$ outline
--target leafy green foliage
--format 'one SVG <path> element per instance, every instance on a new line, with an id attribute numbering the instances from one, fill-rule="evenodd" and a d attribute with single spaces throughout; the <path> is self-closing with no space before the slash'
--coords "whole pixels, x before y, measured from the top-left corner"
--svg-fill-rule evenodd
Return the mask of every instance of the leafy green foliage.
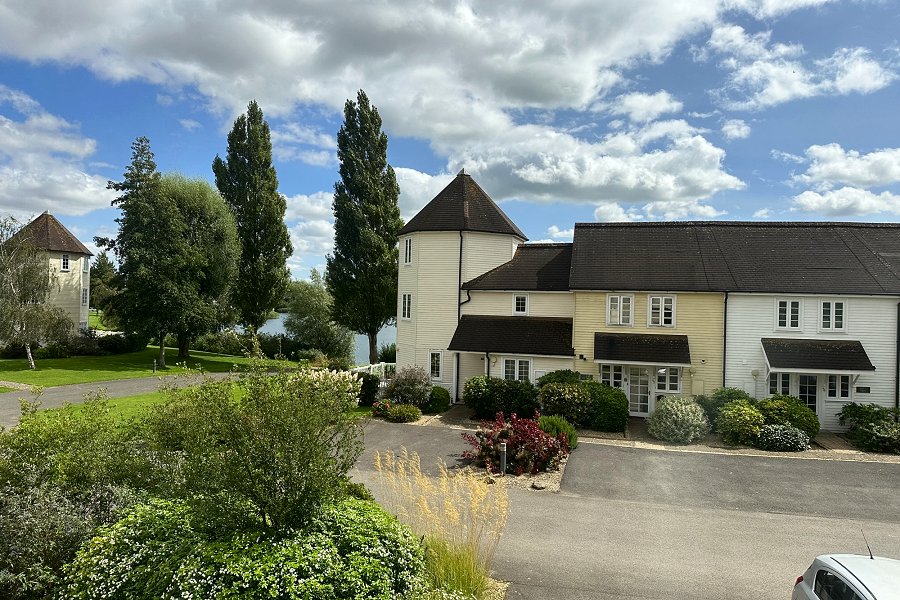
<path id="1" fill-rule="evenodd" d="M 561 460 L 569 454 L 568 438 L 564 434 L 554 437 L 542 431 L 536 419 L 520 418 L 511 414 L 508 420 L 500 412 L 494 421 L 484 421 L 474 435 L 466 433 L 462 434 L 472 449 L 464 452 L 464 458 L 471 460 L 479 467 L 485 467 L 491 472 L 500 473 L 500 443 L 506 443 L 507 460 L 506 472 L 517 475 L 526 474 L 534 474 L 558 468 Z"/>
<path id="2" fill-rule="evenodd" d="M 569 369 L 559 370 L 549 372 L 537 379 L 537 387 L 541 388 L 548 384 L 570 384 L 574 385 L 580 383 L 581 379 L 580 373 Z"/>
<path id="3" fill-rule="evenodd" d="M 359 398 L 358 402 L 359 406 L 371 406 L 376 402 L 379 393 L 380 379 L 377 375 L 365 373 L 358 374 L 361 382 Z"/>
<path id="4" fill-rule="evenodd" d="M 382 344 L 378 350 L 378 362 L 391 363 L 396 363 L 396 343 Z"/>
<path id="5" fill-rule="evenodd" d="M 800 429 L 812 440 L 819 433 L 820 425 L 818 418 L 813 411 L 796 397 L 776 394 L 768 398 L 758 401 L 755 406 L 763 414 L 766 425 L 789 425 Z"/>
<path id="6" fill-rule="evenodd" d="M 427 403 L 422 408 L 423 413 L 428 414 L 439 414 L 450 409 L 452 403 L 450 393 L 447 389 L 439 386 L 433 386 Z"/>
<path id="7" fill-rule="evenodd" d="M 789 452 L 806 451 L 810 446 L 810 438 L 804 431 L 796 427 L 785 424 L 766 424 L 761 429 L 757 442 L 757 446 L 761 449 L 770 451 Z"/>
<path id="8" fill-rule="evenodd" d="M 703 410 L 693 399 L 680 396 L 667 396 L 657 401 L 656 408 L 648 420 L 648 431 L 651 436 L 664 441 L 681 444 L 690 444 L 703 438 L 709 431 L 709 424 Z"/>
<path id="9" fill-rule="evenodd" d="M 278 180 L 272 161 L 272 151 L 269 126 L 256 102 L 251 100 L 246 113 L 237 118 L 227 138 L 227 153 L 224 161 L 217 154 L 212 165 L 216 186 L 233 213 L 240 245 L 240 258 L 238 262 L 238 274 L 231 292 L 232 302 L 239 314 L 239 321 L 254 332 L 265 323 L 270 312 L 282 299 L 289 281 L 289 272 L 285 263 L 293 251 L 285 222 L 286 200 L 278 191 Z"/>
<path id="10" fill-rule="evenodd" d="M 733 444 L 756 445 L 762 426 L 766 423 L 763 415 L 756 407 L 752 401 L 744 399 L 738 399 L 726 404 L 720 409 L 717 424 L 717 429 L 726 443 Z"/>
<path id="11" fill-rule="evenodd" d="M 431 377 L 421 367 L 407 366 L 398 370 L 394 376 L 388 383 L 384 391 L 384 398 L 394 404 L 408 404 L 418 407 L 422 407 L 428 402 L 432 388 Z"/>
<path id="12" fill-rule="evenodd" d="M 344 110 L 344 121 L 337 135 L 340 181 L 336 183 L 333 204 L 335 220 L 335 241 L 333 253 L 327 257 L 326 284 L 334 299 L 333 316 L 335 321 L 358 333 L 367 335 L 369 339 L 369 359 L 371 363 L 378 362 L 377 333 L 396 317 L 397 301 L 398 232 L 402 225 L 398 204 L 399 189 L 394 172 L 387 160 L 387 136 L 381 130 L 381 119 L 376 108 L 370 104 L 366 95 L 361 89 L 357 95 L 357 101 L 347 100 Z"/>
<path id="13" fill-rule="evenodd" d="M 341 359 L 347 363 L 351 362 L 354 352 L 354 337 L 350 330 L 332 321 L 333 299 L 325 286 L 319 273 L 313 268 L 309 281 L 291 281 L 291 290 L 287 316 L 284 321 L 285 330 L 299 345 L 300 349 L 319 349 L 329 358 Z"/>
<path id="14" fill-rule="evenodd" d="M 118 291 L 119 286 L 115 267 L 107 252 L 103 250 L 96 256 L 90 270 L 90 299 L 91 307 L 102 311 L 101 323 L 110 327 L 115 324 L 115 317 L 110 311 L 112 307 L 112 299 Z"/>
<path id="15" fill-rule="evenodd" d="M 731 387 L 723 387 L 715 390 L 711 397 L 722 405 L 726 403 L 738 400 L 743 400 L 751 402 L 755 401 L 747 392 L 739 388 Z"/>
<path id="16" fill-rule="evenodd" d="M 628 400 L 622 390 L 599 382 L 587 381 L 581 383 L 590 395 L 590 403 L 589 416 L 587 425 L 593 430 L 608 432 L 624 432 L 628 422 L 629 416 Z"/>
<path id="17" fill-rule="evenodd" d="M 578 442 L 578 438 L 576 430 L 574 426 L 562 416 L 552 415 L 543 415 L 538 418 L 538 423 L 541 430 L 555 438 L 564 435 L 568 441 L 568 445 L 571 450 L 577 448 Z"/>
<path id="18" fill-rule="evenodd" d="M 897 410 L 873 404 L 862 405 L 852 402 L 845 405 L 839 414 L 839 420 L 842 425 L 849 425 L 848 437 L 855 446 L 867 451 L 894 453 L 900 454 L 900 425 L 896 423 Z"/>
<path id="19" fill-rule="evenodd" d="M 409 404 L 390 404 L 386 412 L 385 419 L 391 422 L 398 423 L 409 423 L 417 421 L 422 417 L 422 411 L 416 406 Z"/>
<path id="20" fill-rule="evenodd" d="M 539 397 L 543 414 L 562 416 L 570 422 L 578 424 L 586 424 L 590 419 L 591 397 L 586 388 L 579 383 L 546 383 L 540 388 Z"/>
<path id="21" fill-rule="evenodd" d="M 537 395 L 537 389 L 528 381 L 509 380 L 483 376 L 477 376 L 466 381 L 464 388 L 463 399 L 465 404 L 473 409 L 475 417 L 481 419 L 493 419 L 500 411 L 506 414 L 531 415 L 541 408 Z"/>

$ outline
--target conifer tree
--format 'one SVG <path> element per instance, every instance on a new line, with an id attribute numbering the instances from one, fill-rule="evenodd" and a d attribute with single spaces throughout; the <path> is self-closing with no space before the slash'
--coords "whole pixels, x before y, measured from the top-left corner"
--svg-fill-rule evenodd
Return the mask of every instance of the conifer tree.
<path id="1" fill-rule="evenodd" d="M 333 204 L 335 220 L 335 240 L 333 253 L 327 257 L 326 284 L 334 300 L 333 315 L 335 321 L 353 331 L 368 336 L 370 363 L 377 363 L 377 335 L 381 328 L 396 319 L 398 250 L 397 233 L 402 226 L 398 204 L 399 189 L 393 169 L 387 162 L 387 135 L 381 131 L 381 119 L 376 108 L 370 104 L 364 91 L 359 90 L 356 103 L 347 99 L 344 110 L 344 122 L 337 136 L 340 181 L 336 183 Z"/>

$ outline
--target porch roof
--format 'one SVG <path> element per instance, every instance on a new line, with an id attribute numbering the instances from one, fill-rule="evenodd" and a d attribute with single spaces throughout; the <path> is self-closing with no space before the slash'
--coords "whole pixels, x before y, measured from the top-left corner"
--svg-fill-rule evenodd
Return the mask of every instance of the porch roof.
<path id="1" fill-rule="evenodd" d="M 574 350 L 572 346 L 572 319 L 564 318 L 508 316 L 462 315 L 448 347 L 450 351 L 478 352 L 554 356 L 574 356 Z"/>
<path id="2" fill-rule="evenodd" d="M 594 358 L 596 362 L 607 362 L 641 364 L 683 366 L 690 366 L 691 360 L 687 335 L 667 335 L 610 333 L 596 332 L 594 340 Z"/>
<path id="3" fill-rule="evenodd" d="M 870 372 L 876 370 L 860 341 L 848 340 L 833 340 L 782 338 L 762 338 L 761 342 L 769 371 L 804 373 L 855 373 Z"/>

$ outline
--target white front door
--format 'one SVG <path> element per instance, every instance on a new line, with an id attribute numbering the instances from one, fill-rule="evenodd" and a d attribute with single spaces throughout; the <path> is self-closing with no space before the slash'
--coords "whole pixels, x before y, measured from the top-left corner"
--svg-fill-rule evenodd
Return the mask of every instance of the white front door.
<path id="1" fill-rule="evenodd" d="M 648 416 L 649 412 L 650 388 L 650 368 L 641 366 L 630 366 L 627 371 L 628 375 L 626 383 L 626 393 L 629 399 L 629 411 L 632 416 Z"/>
<path id="2" fill-rule="evenodd" d="M 799 377 L 799 383 L 798 398 L 815 413 L 819 415 L 818 404 L 818 377 L 815 375 L 809 375 L 801 374 Z"/>

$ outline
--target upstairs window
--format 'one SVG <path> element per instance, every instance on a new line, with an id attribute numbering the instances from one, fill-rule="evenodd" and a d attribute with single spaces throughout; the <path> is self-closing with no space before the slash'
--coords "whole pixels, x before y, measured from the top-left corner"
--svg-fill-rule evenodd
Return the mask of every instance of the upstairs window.
<path id="1" fill-rule="evenodd" d="M 844 330 L 845 316 L 845 303 L 842 301 L 822 301 L 820 315 L 820 325 L 822 330 L 840 331 Z"/>
<path id="2" fill-rule="evenodd" d="M 609 295 L 607 303 L 607 325 L 614 325 L 629 326 L 633 324 L 632 317 L 633 297 L 625 295 Z"/>
<path id="3" fill-rule="evenodd" d="M 439 351 L 432 351 L 430 354 L 430 370 L 431 378 L 435 380 L 440 380 L 442 375 L 442 353 Z"/>
<path id="4" fill-rule="evenodd" d="M 70 270 L 70 254 L 63 254 L 61 257 L 61 271 L 66 272 Z"/>
<path id="5" fill-rule="evenodd" d="M 513 302 L 513 315 L 528 315 L 528 299 L 527 295 L 514 295 Z"/>
<path id="6" fill-rule="evenodd" d="M 797 300 L 778 299 L 776 302 L 776 326 L 780 329 L 800 329 L 801 301 Z"/>
<path id="7" fill-rule="evenodd" d="M 653 327 L 675 327 L 675 296 L 649 296 L 649 303 L 648 326 Z"/>
<path id="8" fill-rule="evenodd" d="M 404 241 L 404 261 L 403 259 L 404 264 L 411 264 L 412 260 L 412 239 L 407 237 Z"/>
<path id="9" fill-rule="evenodd" d="M 82 269 L 83 273 L 88 273 L 89 271 L 89 257 L 85 255 L 82 259 L 82 264 L 83 262 Z"/>
<path id="10" fill-rule="evenodd" d="M 402 297 L 401 318 L 406 319 L 411 319 L 411 312 L 412 294 L 404 293 Z"/>
<path id="11" fill-rule="evenodd" d="M 88 289 L 86 288 L 82 288 L 81 302 L 82 306 L 87 306 L 88 304 Z"/>

